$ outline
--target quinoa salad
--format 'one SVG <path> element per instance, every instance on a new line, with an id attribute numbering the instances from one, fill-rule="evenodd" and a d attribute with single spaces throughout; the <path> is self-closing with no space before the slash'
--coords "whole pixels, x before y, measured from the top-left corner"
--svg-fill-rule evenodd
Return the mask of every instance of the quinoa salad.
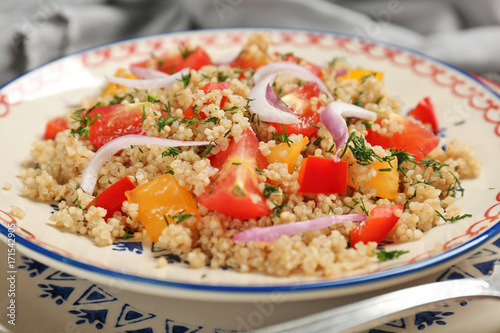
<path id="1" fill-rule="evenodd" d="M 351 68 L 349 59 L 335 58 L 324 64 L 315 64 L 294 54 L 273 52 L 271 39 L 265 33 L 250 36 L 235 59 L 225 64 L 215 64 L 202 45 L 179 45 L 180 49 L 158 54 L 110 74 L 98 95 L 85 97 L 78 106 L 72 106 L 47 123 L 43 140 L 36 141 L 20 173 L 25 197 L 59 205 L 48 221 L 65 232 L 83 235 L 93 240 L 97 246 L 110 246 L 113 242 L 129 239 L 154 243 L 155 249 L 164 249 L 178 256 L 191 267 L 229 268 L 241 272 L 259 272 L 275 276 L 292 275 L 334 277 L 401 255 L 406 251 L 385 251 L 384 242 L 404 243 L 421 239 L 426 231 L 470 217 L 455 201 L 464 194 L 460 180 L 478 177 L 482 163 L 469 144 L 450 138 L 444 147 L 437 135 L 440 130 L 430 92 L 408 113 L 384 88 L 384 74 L 373 68 Z M 160 256 L 158 267 L 166 265 L 166 260 Z"/>

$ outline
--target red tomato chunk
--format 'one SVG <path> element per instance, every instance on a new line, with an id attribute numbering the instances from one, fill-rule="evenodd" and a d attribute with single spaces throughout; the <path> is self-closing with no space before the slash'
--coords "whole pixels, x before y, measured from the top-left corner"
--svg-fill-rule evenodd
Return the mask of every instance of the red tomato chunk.
<path id="1" fill-rule="evenodd" d="M 310 81 L 282 95 L 281 99 L 294 114 L 298 116 L 301 122 L 297 124 L 288 124 L 284 125 L 286 131 L 288 135 L 295 134 L 301 134 L 310 138 L 316 133 L 318 129 L 316 125 L 320 122 L 320 114 L 314 111 L 313 110 L 313 103 L 311 102 L 311 98 L 321 96 L 321 91 L 317 83 Z M 283 125 L 276 123 L 269 123 L 276 128 L 276 133 L 280 133 L 283 132 Z"/>
<path id="2" fill-rule="evenodd" d="M 47 122 L 44 135 L 44 139 L 47 140 L 51 139 L 55 139 L 56 134 L 68 128 L 68 125 L 66 119 L 62 118 L 56 118 Z"/>
<path id="3" fill-rule="evenodd" d="M 269 213 L 270 211 L 261 192 L 258 189 L 258 174 L 256 169 L 260 170 L 267 167 L 267 162 L 264 156 L 260 153 L 258 140 L 250 128 L 242 132 L 242 136 L 238 142 L 231 142 L 227 149 L 215 155 L 211 162 L 212 166 L 219 168 L 218 172 L 202 194 L 198 198 L 198 202 L 208 208 L 235 218 L 246 219 L 261 217 Z"/>
<path id="4" fill-rule="evenodd" d="M 353 247 L 359 242 L 367 243 L 372 242 L 380 243 L 389 233 L 399 220 L 400 217 L 394 216 L 394 211 L 398 209 L 403 210 L 403 204 L 398 205 L 384 205 L 373 208 L 370 212 L 368 219 L 352 230 L 350 236 L 350 246 Z"/>
<path id="5" fill-rule="evenodd" d="M 382 135 L 378 132 L 371 129 L 372 128 L 367 129 L 366 141 L 373 145 L 381 145 L 384 149 L 395 148 L 401 151 L 406 151 L 409 153 L 414 155 L 417 161 L 422 159 L 435 148 L 437 147 L 440 141 L 438 137 L 426 129 L 420 124 L 413 121 L 406 117 L 395 114 L 392 116 L 404 125 L 402 132 L 395 133 L 391 136 Z M 376 123 L 380 124 L 381 120 L 377 119 Z"/>
<path id="6" fill-rule="evenodd" d="M 299 172 L 299 177 L 298 182 L 300 186 L 299 193 L 345 193 L 347 188 L 347 182 L 348 162 L 344 161 L 335 162 L 334 160 L 328 158 L 313 156 L 309 156 L 303 160 L 301 168 Z"/>

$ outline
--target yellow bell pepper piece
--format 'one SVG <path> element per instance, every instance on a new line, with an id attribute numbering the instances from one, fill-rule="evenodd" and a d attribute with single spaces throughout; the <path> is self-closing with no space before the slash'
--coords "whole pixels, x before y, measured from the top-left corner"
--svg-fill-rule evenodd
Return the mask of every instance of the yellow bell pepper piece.
<path id="1" fill-rule="evenodd" d="M 367 69 L 349 69 L 347 74 L 346 74 L 340 77 L 344 79 L 349 78 L 354 79 L 358 81 L 362 81 L 370 75 L 372 75 L 381 82 L 383 82 L 384 74 L 383 72 L 378 72 Z"/>
<path id="2" fill-rule="evenodd" d="M 146 230 L 150 238 L 156 243 L 164 228 L 171 224 L 181 223 L 187 218 L 193 216 L 200 218 L 196 203 L 189 191 L 179 185 L 174 176 L 170 174 L 165 174 L 156 178 L 125 193 L 127 198 L 130 203 L 136 203 L 139 205 L 138 212 L 139 218 Z"/>
<path id="3" fill-rule="evenodd" d="M 398 196 L 399 178 L 399 174 L 397 168 L 397 160 L 393 160 L 391 161 L 377 161 L 373 163 L 373 167 L 377 170 L 377 175 L 371 179 L 367 186 L 369 186 L 377 189 L 377 196 L 383 198 L 390 199 L 394 199 Z M 358 188 L 360 184 L 356 184 L 356 179 L 351 176 L 348 176 L 348 185 L 356 189 Z"/>
<path id="4" fill-rule="evenodd" d="M 272 163 L 279 162 L 288 164 L 288 172 L 292 173 L 296 163 L 298 157 L 303 149 L 309 141 L 307 137 L 304 137 L 300 142 L 296 143 L 289 143 L 290 145 L 286 143 L 281 143 L 275 146 L 270 148 L 271 152 L 270 155 L 266 156 L 268 163 Z"/>
<path id="5" fill-rule="evenodd" d="M 105 87 L 101 93 L 101 97 L 111 96 L 116 94 L 119 90 L 124 90 L 127 88 L 124 86 L 109 82 Z M 114 75 L 115 77 L 119 77 L 131 79 L 136 79 L 136 78 L 133 74 L 122 68 L 118 68 Z"/>

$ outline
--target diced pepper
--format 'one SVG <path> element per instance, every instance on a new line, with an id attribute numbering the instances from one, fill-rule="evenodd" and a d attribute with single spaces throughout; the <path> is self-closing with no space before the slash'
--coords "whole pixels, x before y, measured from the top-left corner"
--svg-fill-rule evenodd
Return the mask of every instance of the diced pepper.
<path id="1" fill-rule="evenodd" d="M 122 91 L 126 90 L 126 87 L 124 86 L 109 82 L 105 87 L 101 93 L 101 97 L 111 96 L 116 94 L 119 90 L 123 90 Z M 123 78 L 132 79 L 137 79 L 134 75 L 123 68 L 118 68 L 115 73 L 114 76 Z"/>
<path id="2" fill-rule="evenodd" d="M 373 166 L 377 171 L 377 175 L 371 179 L 371 181 L 366 185 L 373 187 L 377 189 L 377 196 L 382 198 L 391 199 L 391 200 L 396 198 L 398 193 L 399 181 L 399 177 L 397 160 L 395 159 L 391 161 L 374 161 Z M 356 178 L 348 177 L 348 185 L 356 189 L 361 185 L 356 183 Z"/>
<path id="3" fill-rule="evenodd" d="M 349 78 L 354 79 L 361 82 L 362 81 L 371 76 L 373 76 L 378 80 L 383 83 L 384 73 L 382 72 L 377 72 L 367 69 L 349 69 L 347 74 L 346 74 L 340 77 L 344 79 Z"/>
<path id="4" fill-rule="evenodd" d="M 345 161 L 340 161 L 336 162 L 332 159 L 314 156 L 309 156 L 303 160 L 301 168 L 299 172 L 299 177 L 298 182 L 300 186 L 299 193 L 345 193 L 347 186 L 347 179 L 348 163 Z"/>
<path id="5" fill-rule="evenodd" d="M 292 173 L 296 163 L 298 157 L 303 149 L 309 141 L 307 137 L 304 137 L 300 142 L 296 143 L 286 143 L 284 142 L 270 148 L 271 153 L 266 157 L 267 161 L 271 164 L 276 162 L 287 163 L 289 173 Z"/>
<path id="6" fill-rule="evenodd" d="M 353 247 L 359 242 L 367 243 L 372 242 L 380 243 L 389 233 L 399 220 L 400 217 L 394 215 L 396 209 L 403 210 L 404 205 L 400 204 L 401 205 L 384 205 L 373 208 L 370 212 L 368 219 L 352 230 L 350 234 L 350 246 Z"/>
<path id="7" fill-rule="evenodd" d="M 111 218 L 116 211 L 120 211 L 123 203 L 126 199 L 125 192 L 132 190 L 136 187 L 130 177 L 126 176 L 125 177 L 116 182 L 110 186 L 97 196 L 87 207 L 94 205 L 97 207 L 105 208 L 107 212 L 105 219 Z"/>
<path id="8" fill-rule="evenodd" d="M 60 118 L 55 118 L 47 122 L 44 135 L 44 139 L 47 140 L 51 139 L 53 140 L 55 138 L 56 134 L 68 128 L 68 124 L 66 119 L 59 117 Z"/>
<path id="9" fill-rule="evenodd" d="M 171 224 L 180 223 L 187 218 L 193 216 L 200 218 L 196 203 L 189 191 L 179 185 L 174 176 L 170 174 L 164 174 L 132 190 L 125 193 L 127 198 L 130 203 L 137 203 L 139 206 L 138 212 L 139 218 L 146 229 L 148 236 L 156 243 L 164 228 Z"/>
<path id="10" fill-rule="evenodd" d="M 424 97 L 417 105 L 409 114 L 410 116 L 414 117 L 422 122 L 422 123 L 431 125 L 432 129 L 435 134 L 439 132 L 439 126 L 434 106 L 432 102 L 429 97 Z"/>

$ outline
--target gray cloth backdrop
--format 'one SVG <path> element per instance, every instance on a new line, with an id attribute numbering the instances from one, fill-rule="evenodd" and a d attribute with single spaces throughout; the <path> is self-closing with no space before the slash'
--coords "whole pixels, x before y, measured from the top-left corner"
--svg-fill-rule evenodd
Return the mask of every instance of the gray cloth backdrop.
<path id="1" fill-rule="evenodd" d="M 268 26 L 322 29 L 360 35 L 390 42 L 418 50 L 462 68 L 500 82 L 500 0 L 365 0 L 347 1 L 297 0 L 78 0 L 1 0 L 0 5 L 0 23 L 2 30 L 0 37 L 0 84 L 26 71 L 63 55 L 104 43 L 128 37 L 160 32 L 217 27 L 244 26 Z"/>

